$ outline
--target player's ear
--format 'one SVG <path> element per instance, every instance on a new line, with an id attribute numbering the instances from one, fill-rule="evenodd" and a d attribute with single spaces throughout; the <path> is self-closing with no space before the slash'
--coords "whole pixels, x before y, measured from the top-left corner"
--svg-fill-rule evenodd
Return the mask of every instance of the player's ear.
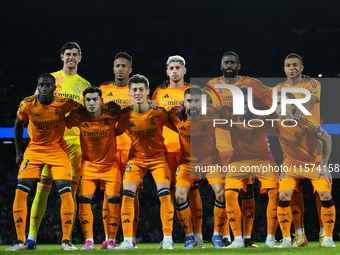
<path id="1" fill-rule="evenodd" d="M 304 65 L 302 65 L 301 68 L 301 73 L 304 69 Z"/>
<path id="2" fill-rule="evenodd" d="M 130 75 L 133 69 L 131 68 L 133 67 L 130 67 L 129 73 Z"/>
<path id="3" fill-rule="evenodd" d="M 61 60 L 64 61 L 64 55 L 62 54 L 60 54 Z"/>
<path id="4" fill-rule="evenodd" d="M 186 74 L 187 69 L 184 67 L 183 75 L 184 74 Z"/>
<path id="5" fill-rule="evenodd" d="M 81 54 L 79 57 L 79 62 L 81 62 L 82 56 Z"/>
<path id="6" fill-rule="evenodd" d="M 146 92 L 147 95 L 149 95 L 150 91 L 150 89 L 147 89 Z"/>
<path id="7" fill-rule="evenodd" d="M 238 70 L 242 69 L 241 68 L 241 64 L 238 64 Z"/>

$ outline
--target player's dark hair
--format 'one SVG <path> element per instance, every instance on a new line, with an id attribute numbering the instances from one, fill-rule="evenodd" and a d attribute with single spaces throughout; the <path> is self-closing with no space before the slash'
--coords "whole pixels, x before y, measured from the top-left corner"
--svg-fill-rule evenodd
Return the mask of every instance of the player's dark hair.
<path id="1" fill-rule="evenodd" d="M 74 48 L 78 49 L 79 55 L 82 55 L 80 47 L 77 43 L 73 42 L 68 42 L 61 48 L 61 52 L 62 56 L 64 54 L 66 50 L 70 49 L 74 49 Z"/>
<path id="2" fill-rule="evenodd" d="M 118 58 L 124 58 L 128 60 L 130 63 L 132 67 L 132 58 L 128 53 L 124 52 L 118 52 L 115 56 L 114 60 L 116 60 Z"/>
<path id="3" fill-rule="evenodd" d="M 100 88 L 93 86 L 86 88 L 83 92 L 83 96 L 85 99 L 86 94 L 91 93 L 98 93 L 100 98 L 102 97 L 102 92 Z"/>
<path id="4" fill-rule="evenodd" d="M 204 94 L 202 90 L 198 87 L 190 87 L 186 89 L 184 93 L 184 98 L 187 94 L 194 95 L 200 95 Z"/>
<path id="5" fill-rule="evenodd" d="M 238 55 L 239 54 L 234 53 L 236 52 L 230 51 L 226 51 L 228 52 L 224 53 L 221 59 L 222 60 L 225 56 L 230 55 L 232 55 L 236 57 L 237 58 L 239 63 L 240 63 L 240 59 Z"/>
<path id="6" fill-rule="evenodd" d="M 299 55 L 295 53 L 292 53 L 288 55 L 285 59 L 285 60 L 293 58 L 298 58 L 301 62 L 301 64 L 303 64 L 303 60 L 302 59 Z"/>
<path id="7" fill-rule="evenodd" d="M 54 84 L 55 84 L 56 81 L 54 76 L 49 73 L 43 73 L 45 74 L 41 74 L 38 78 L 38 80 L 41 78 L 48 78 L 52 79 Z"/>
<path id="8" fill-rule="evenodd" d="M 134 75 L 129 79 L 129 89 L 131 89 L 131 85 L 132 83 L 136 84 L 139 83 L 143 83 L 145 85 L 146 89 L 149 89 L 149 83 L 148 79 L 145 76 L 138 74 Z"/>

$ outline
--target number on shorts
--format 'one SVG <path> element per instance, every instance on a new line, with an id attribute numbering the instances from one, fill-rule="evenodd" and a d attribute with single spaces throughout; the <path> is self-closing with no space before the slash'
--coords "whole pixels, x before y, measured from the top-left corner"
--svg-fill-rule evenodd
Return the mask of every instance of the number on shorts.
<path id="1" fill-rule="evenodd" d="M 126 166 L 126 173 L 127 173 L 131 172 L 133 163 L 128 163 Z"/>
<path id="2" fill-rule="evenodd" d="M 26 169 L 28 165 L 29 161 L 30 163 L 29 159 L 25 159 L 25 162 L 23 167 L 22 165 L 22 169 Z"/>

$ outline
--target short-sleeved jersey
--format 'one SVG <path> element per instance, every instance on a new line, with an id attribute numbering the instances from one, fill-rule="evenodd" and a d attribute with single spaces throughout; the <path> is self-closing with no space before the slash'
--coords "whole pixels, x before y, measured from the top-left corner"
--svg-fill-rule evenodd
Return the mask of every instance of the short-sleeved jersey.
<path id="1" fill-rule="evenodd" d="M 91 84 L 86 80 L 77 74 L 72 76 L 66 74 L 61 70 L 50 74 L 52 74 L 55 77 L 56 81 L 56 89 L 55 94 L 61 97 L 66 97 L 71 98 L 76 101 L 80 103 L 83 103 L 80 101 L 82 98 L 82 93 L 86 88 L 91 86 Z M 71 129 L 66 129 L 65 132 L 65 137 L 64 137 L 66 141 L 79 139 L 79 131 L 76 127 Z"/>
<path id="2" fill-rule="evenodd" d="M 272 101 L 272 90 L 259 81 L 253 78 L 245 76 L 237 76 L 237 83 L 231 84 L 240 88 L 245 88 L 250 87 L 253 89 L 254 97 L 254 105 L 256 108 L 265 106 L 266 105 L 271 107 Z M 217 147 L 224 147 L 226 148 L 231 147 L 231 140 L 229 132 L 225 130 L 221 129 L 216 130 L 217 143 Z M 223 106 L 227 105 L 229 106 L 233 106 L 233 96 L 231 92 L 227 89 L 216 89 L 217 92 L 222 102 Z M 207 84 L 214 88 L 216 84 L 228 84 L 224 80 L 222 75 L 221 77 L 217 77 L 209 81 Z"/>
<path id="3" fill-rule="evenodd" d="M 77 108 L 81 105 L 70 98 L 66 98 L 55 95 L 52 103 L 48 105 L 42 105 L 39 101 L 39 95 L 34 95 L 24 99 L 20 104 L 17 115 L 20 120 L 25 121 L 28 117 L 29 121 L 28 127 L 28 131 L 30 138 L 30 145 L 35 146 L 39 146 L 56 147 L 66 145 L 63 137 L 65 129 L 65 115 L 73 109 Z"/>
<path id="4" fill-rule="evenodd" d="M 177 130 L 170 120 L 167 111 L 163 108 L 148 109 L 144 114 L 139 114 L 133 111 L 133 106 L 123 109 L 119 117 L 118 128 L 119 132 L 125 132 L 127 129 L 131 139 L 131 148 L 129 154 L 129 160 L 143 161 L 154 160 L 164 160 L 166 152 L 166 148 L 164 144 L 164 139 L 162 135 L 163 130 L 163 126 L 166 126 L 175 130 Z"/>
<path id="5" fill-rule="evenodd" d="M 100 86 L 101 91 L 102 89 L 103 97 L 103 102 L 106 103 L 110 101 L 112 101 L 120 105 L 122 109 L 132 105 L 133 103 L 132 99 L 129 95 L 129 88 L 128 86 L 124 87 L 120 87 L 116 86 L 113 82 L 109 81 L 104 83 Z M 131 146 L 131 139 L 128 134 L 125 133 L 117 137 L 117 150 L 129 150 Z"/>
<path id="6" fill-rule="evenodd" d="M 184 122 L 179 120 L 176 113 L 179 107 L 178 105 L 177 107 L 173 107 L 169 113 L 171 119 L 175 125 L 179 134 L 179 139 L 182 151 L 181 158 L 191 163 L 210 164 L 219 158 L 219 153 L 216 147 L 215 129 L 213 126 L 213 119 L 219 119 L 219 116 L 214 108 L 207 107 L 207 114 L 202 116 L 197 120 L 193 121 L 188 119 Z"/>
<path id="7" fill-rule="evenodd" d="M 152 95 L 152 100 L 155 100 L 159 106 L 164 108 L 168 111 L 170 111 L 172 107 L 176 106 L 180 106 L 184 99 L 184 91 L 191 86 L 189 85 L 191 84 L 185 83 L 185 85 L 179 88 L 174 88 L 170 86 L 163 88 L 158 87 L 154 92 L 153 97 Z M 168 152 L 181 152 L 180 147 L 178 135 L 177 133 L 166 127 L 165 127 L 163 131 L 163 135 L 165 139 L 165 141 L 164 142 L 167 148 Z"/>
<path id="8" fill-rule="evenodd" d="M 308 116 L 307 114 L 305 117 L 306 119 L 310 119 L 314 120 L 318 123 L 319 127 L 321 125 L 320 118 L 320 104 L 321 90 L 321 86 L 320 82 L 314 79 L 312 79 L 306 83 L 305 78 L 301 81 L 301 83 L 295 85 L 291 85 L 286 81 L 281 83 L 276 86 L 278 92 L 279 91 L 284 87 L 287 88 L 303 88 L 308 90 L 311 94 L 311 95 L 315 96 L 319 99 L 318 100 L 314 105 L 311 111 L 309 112 L 313 115 Z M 305 95 L 300 93 L 294 92 L 291 93 L 298 99 L 306 97 L 305 96 Z"/>
<path id="9" fill-rule="evenodd" d="M 71 111 L 70 115 L 66 119 L 66 125 L 69 129 L 74 126 L 78 127 L 80 130 L 80 140 L 82 152 L 82 161 L 89 161 L 93 163 L 104 165 L 111 165 L 116 160 L 116 137 L 115 126 L 117 121 L 117 117 L 111 117 L 111 113 L 108 109 L 108 106 L 102 105 L 101 110 L 101 114 L 98 118 L 94 119 L 88 117 L 85 108 L 78 109 Z"/>
<path id="10" fill-rule="evenodd" d="M 297 126 L 293 127 L 284 127 L 281 123 L 281 121 L 276 121 L 275 126 L 278 133 L 277 135 L 283 152 L 284 152 L 284 160 L 290 164 L 315 164 L 321 162 L 317 162 L 317 155 L 321 153 L 319 146 L 320 144 L 318 140 L 324 136 L 325 131 L 318 125 L 316 121 L 308 119 L 304 117 L 299 119 Z M 287 126 L 287 123 L 284 124 Z"/>

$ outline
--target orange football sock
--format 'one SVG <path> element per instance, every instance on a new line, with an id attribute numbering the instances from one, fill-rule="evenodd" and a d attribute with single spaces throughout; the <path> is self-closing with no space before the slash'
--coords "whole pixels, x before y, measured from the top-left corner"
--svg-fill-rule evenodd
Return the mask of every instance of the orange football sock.
<path id="1" fill-rule="evenodd" d="M 93 213 L 91 207 L 91 205 L 92 199 L 91 199 L 84 197 L 80 197 L 79 200 L 79 218 L 80 224 L 82 228 L 84 235 L 85 239 L 93 238 L 93 224 L 94 220 Z"/>
<path id="2" fill-rule="evenodd" d="M 178 218 L 183 228 L 186 235 L 187 235 L 193 232 L 192 222 L 191 219 L 192 219 L 191 210 L 190 210 L 188 201 L 183 202 L 185 203 L 176 204 L 176 209 Z"/>
<path id="3" fill-rule="evenodd" d="M 109 208 L 107 196 L 105 191 L 104 193 L 104 197 L 102 207 L 102 216 L 104 231 L 105 235 L 108 235 L 108 222 Z"/>
<path id="4" fill-rule="evenodd" d="M 27 200 L 28 192 L 31 190 L 27 187 L 20 188 L 21 189 L 17 188 L 16 191 L 15 198 L 13 204 L 13 217 L 17 235 L 17 239 L 22 241 L 25 243 L 26 220 L 27 216 Z M 21 190 L 25 188 L 25 191 Z"/>
<path id="5" fill-rule="evenodd" d="M 165 188 L 158 190 L 158 194 L 161 208 L 160 209 L 160 214 L 163 228 L 163 232 L 165 236 L 172 236 L 173 224 L 174 209 L 172 200 L 170 194 L 170 190 L 166 188 Z"/>
<path id="6" fill-rule="evenodd" d="M 133 229 L 134 209 L 134 205 L 135 193 L 131 191 L 127 190 L 123 190 L 123 197 L 121 211 L 121 216 L 122 226 L 124 237 L 125 238 L 129 237 L 133 237 Z"/>
<path id="7" fill-rule="evenodd" d="M 222 234 L 223 227 L 226 225 L 226 213 L 225 202 L 220 202 L 222 201 L 215 200 L 214 213 L 214 231 L 215 231 Z"/>
<path id="8" fill-rule="evenodd" d="M 120 221 L 120 216 L 121 212 L 120 207 L 120 197 L 116 197 L 108 199 L 109 212 L 108 221 L 108 238 L 111 239 L 116 239 L 116 236 L 118 229 Z"/>
<path id="9" fill-rule="evenodd" d="M 235 190 L 227 190 L 225 191 L 226 209 L 227 215 L 229 223 L 233 232 L 234 236 L 239 236 L 242 234 L 241 219 L 241 210 L 238 201 L 239 192 Z"/>
<path id="10" fill-rule="evenodd" d="M 304 222 L 303 218 L 304 210 L 304 203 L 302 195 L 302 190 L 303 186 L 299 184 L 298 188 L 299 192 L 293 192 L 291 199 L 291 205 L 290 205 L 292 213 L 293 220 L 295 229 L 299 229 L 304 228 Z"/>
<path id="11" fill-rule="evenodd" d="M 139 216 L 139 207 L 138 192 L 136 192 L 136 194 L 134 202 L 134 206 L 135 212 L 133 222 L 133 232 L 135 238 L 136 236 L 137 231 Z"/>
<path id="12" fill-rule="evenodd" d="M 242 198 L 242 206 L 243 224 L 243 235 L 247 235 L 251 236 L 253 226 L 255 211 L 255 206 L 254 197 L 250 197 L 252 198 Z"/>
<path id="13" fill-rule="evenodd" d="M 268 196 L 267 215 L 267 233 L 270 234 L 275 235 L 276 233 L 277 228 L 278 224 L 277 211 L 279 196 L 278 188 L 276 188 L 268 191 Z"/>
<path id="14" fill-rule="evenodd" d="M 190 208 L 196 235 L 197 234 L 200 233 L 202 233 L 202 203 L 198 187 L 197 189 L 189 190 L 188 196 L 189 194 Z"/>
<path id="15" fill-rule="evenodd" d="M 333 200 L 332 198 L 328 200 L 321 200 L 322 207 L 321 208 L 321 219 L 323 223 L 324 229 L 325 227 L 325 236 L 328 237 L 333 237 L 333 233 L 334 227 L 335 222 L 336 212 Z"/>
<path id="16" fill-rule="evenodd" d="M 61 220 L 62 230 L 63 234 L 62 241 L 67 240 L 69 240 L 72 230 L 74 215 L 74 202 L 72 197 L 71 192 L 66 192 L 62 194 L 60 194 L 61 202 L 61 206 L 60 210 Z"/>
<path id="17" fill-rule="evenodd" d="M 290 204 L 291 201 L 289 200 L 284 200 L 286 201 L 279 200 L 278 206 L 278 210 L 277 212 L 279 224 L 282 232 L 283 237 L 290 237 L 290 232 L 292 220 L 292 214 Z"/>

